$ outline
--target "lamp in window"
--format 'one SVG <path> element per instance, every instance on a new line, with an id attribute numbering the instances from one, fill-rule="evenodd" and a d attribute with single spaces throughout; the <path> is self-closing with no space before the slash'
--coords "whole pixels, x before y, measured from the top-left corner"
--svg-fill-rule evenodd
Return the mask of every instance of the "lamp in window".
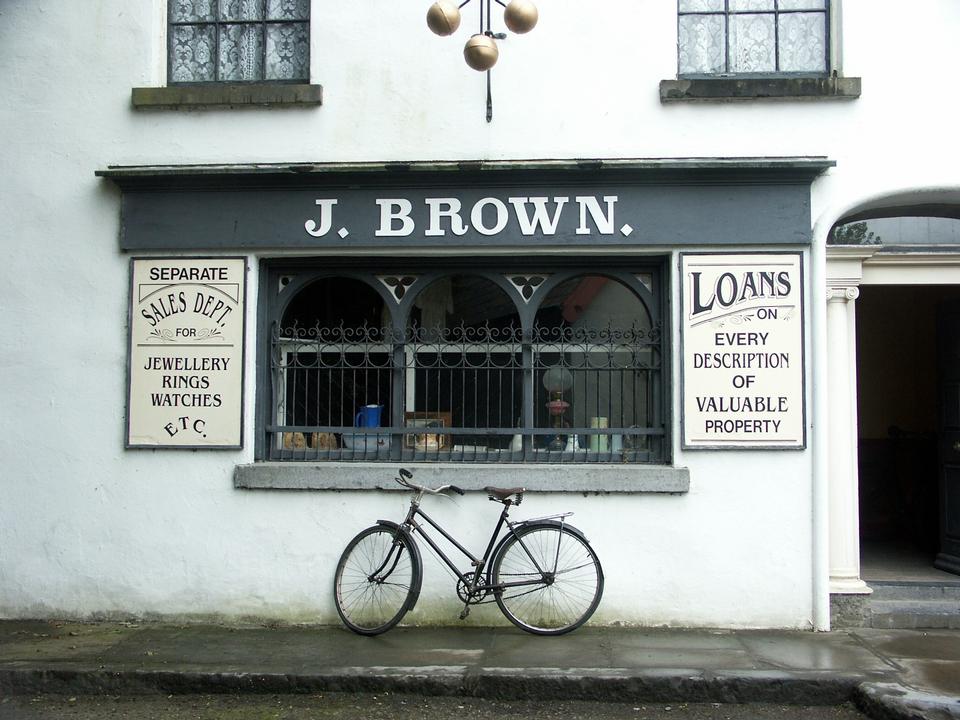
<path id="1" fill-rule="evenodd" d="M 550 450 L 564 450 L 567 446 L 567 438 L 560 433 L 566 425 L 564 417 L 571 404 L 564 399 L 565 393 L 572 387 L 573 377 L 569 370 L 555 365 L 545 372 L 542 381 L 544 387 L 547 391 L 549 398 L 545 405 L 550 415 L 553 419 L 553 426 L 557 431 L 548 445 Z"/>
<path id="2" fill-rule="evenodd" d="M 464 47 L 464 58 L 468 66 L 475 70 L 487 73 L 487 123 L 492 120 L 491 70 L 499 58 L 499 50 L 496 41 L 507 38 L 506 33 L 494 33 L 491 28 L 491 10 L 493 2 L 504 7 L 503 20 L 508 30 L 517 34 L 524 34 L 532 30 L 536 25 L 539 17 L 538 11 L 532 0 L 510 0 L 509 4 L 498 0 L 478 0 L 479 12 L 479 32 L 470 37 Z M 449 36 L 456 32 L 461 23 L 461 9 L 473 1 L 468 0 L 458 5 L 450 0 L 437 0 L 427 11 L 427 24 L 431 31 L 440 36 Z"/>

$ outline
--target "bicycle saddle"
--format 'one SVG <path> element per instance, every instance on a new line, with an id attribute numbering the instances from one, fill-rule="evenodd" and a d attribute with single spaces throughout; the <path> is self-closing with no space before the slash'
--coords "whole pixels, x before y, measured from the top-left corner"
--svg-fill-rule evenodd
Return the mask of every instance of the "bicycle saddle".
<path id="1" fill-rule="evenodd" d="M 519 501 L 521 497 L 526 490 L 524 487 L 502 488 L 488 486 L 483 489 L 488 493 L 491 500 L 495 500 L 502 502 L 506 500 L 512 495 L 516 495 Z"/>

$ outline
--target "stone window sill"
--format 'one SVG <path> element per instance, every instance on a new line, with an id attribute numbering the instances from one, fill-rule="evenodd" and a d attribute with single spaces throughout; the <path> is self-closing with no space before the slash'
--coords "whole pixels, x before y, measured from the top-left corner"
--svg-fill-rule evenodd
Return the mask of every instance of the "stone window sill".
<path id="1" fill-rule="evenodd" d="M 792 78 L 786 77 L 750 78 L 717 77 L 707 78 L 664 80 L 660 81 L 660 99 L 662 103 L 690 101 L 708 101 L 721 102 L 763 100 L 811 100 L 856 99 L 861 95 L 861 78 L 855 77 Z"/>
<path id="2" fill-rule="evenodd" d="M 566 493 L 655 493 L 682 494 L 689 491 L 689 469 L 666 466 L 619 465 L 565 465 L 562 469 L 552 465 L 464 464 L 410 465 L 418 482 L 432 487 L 451 482 L 468 491 L 480 491 L 486 486 L 522 486 L 531 491 Z M 381 463 L 331 463 L 259 463 L 236 466 L 234 473 L 234 487 L 240 489 L 321 490 L 339 491 L 358 490 L 386 490 L 407 491 L 393 481 L 397 467 Z"/>
<path id="3" fill-rule="evenodd" d="M 262 106 L 317 106 L 322 104 L 322 86 L 313 84 L 254 83 L 238 84 L 219 84 L 132 88 L 131 101 L 134 109 L 223 108 Z"/>

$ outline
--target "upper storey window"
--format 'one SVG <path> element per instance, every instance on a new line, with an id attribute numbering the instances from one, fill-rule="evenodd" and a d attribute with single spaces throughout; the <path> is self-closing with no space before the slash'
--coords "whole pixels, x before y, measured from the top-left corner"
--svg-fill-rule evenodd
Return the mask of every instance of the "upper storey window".
<path id="1" fill-rule="evenodd" d="M 828 0 L 678 0 L 679 76 L 686 77 L 728 75 L 762 75 L 781 74 L 826 75 L 829 67 L 829 13 Z"/>
<path id="2" fill-rule="evenodd" d="M 261 82 L 305 82 L 309 81 L 310 0 L 170 0 L 168 19 L 168 76 L 170 84 Z"/>

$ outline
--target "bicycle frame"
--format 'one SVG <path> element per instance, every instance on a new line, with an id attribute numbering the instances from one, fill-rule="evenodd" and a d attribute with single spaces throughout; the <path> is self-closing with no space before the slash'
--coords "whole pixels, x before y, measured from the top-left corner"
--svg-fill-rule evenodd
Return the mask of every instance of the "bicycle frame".
<path id="1" fill-rule="evenodd" d="M 464 585 L 468 596 L 491 591 L 500 592 L 509 588 L 538 585 L 551 580 L 555 573 L 559 557 L 559 543 L 552 571 L 542 568 L 534 556 L 525 545 L 522 538 L 516 534 L 516 529 L 532 522 L 537 522 L 559 518 L 562 528 L 564 519 L 573 513 L 565 513 L 517 522 L 509 522 L 509 511 L 513 503 L 509 500 L 505 501 L 503 509 L 481 559 L 476 557 L 437 522 L 421 509 L 420 504 L 423 494 L 421 490 L 411 502 L 410 508 L 402 526 L 418 533 Z M 508 533 L 501 538 L 501 543 L 512 535 L 516 538 L 540 575 L 539 579 L 492 584 L 488 568 L 496 549 L 500 546 L 496 543 L 505 524 L 508 528 Z M 466 558 L 474 568 L 472 582 L 457 566 L 430 535 L 422 524 L 416 521 L 419 517 L 438 532 Z M 479 582 L 486 568 L 486 583 Z"/>
<path id="2" fill-rule="evenodd" d="M 453 483 L 430 487 L 412 482 L 413 472 L 401 467 L 395 481 L 413 493 L 401 522 L 382 519 L 358 533 L 342 552 L 334 577 L 334 599 L 339 616 L 347 627 L 360 635 L 378 635 L 396 626 L 416 605 L 423 585 L 424 567 L 420 544 L 414 537 L 418 534 L 454 579 L 456 595 L 462 601 L 461 620 L 467 618 L 473 605 L 493 603 L 514 626 L 537 635 L 560 635 L 580 628 L 594 613 L 602 596 L 604 580 L 601 564 L 585 535 L 567 521 L 570 511 L 516 521 L 510 519 L 511 508 L 523 500 L 525 488 L 484 487 L 491 501 L 500 502 L 503 507 L 481 554 L 475 554 L 455 537 L 457 524 L 451 533 L 420 507 L 425 495 L 467 494 Z"/>

